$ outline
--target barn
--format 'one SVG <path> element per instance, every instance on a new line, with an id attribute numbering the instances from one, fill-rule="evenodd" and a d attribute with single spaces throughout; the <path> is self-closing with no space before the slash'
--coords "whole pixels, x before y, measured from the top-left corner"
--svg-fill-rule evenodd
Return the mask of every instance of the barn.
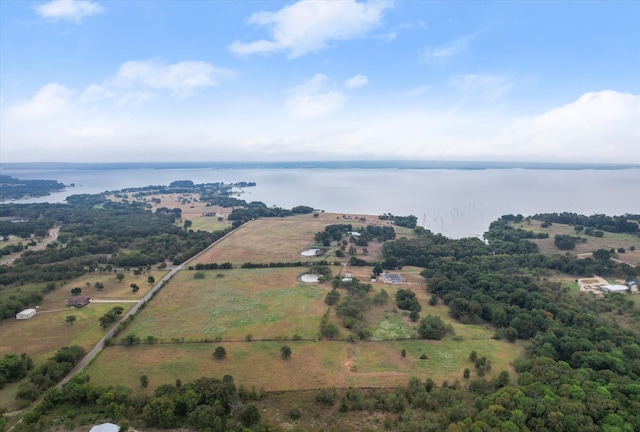
<path id="1" fill-rule="evenodd" d="M 18 320 L 24 319 L 28 319 L 36 315 L 36 309 L 26 309 L 16 314 L 16 319 L 20 319 Z"/>
<path id="2" fill-rule="evenodd" d="M 621 293 L 628 292 L 630 288 L 624 285 L 604 285 L 600 287 L 601 290 L 608 293 Z"/>

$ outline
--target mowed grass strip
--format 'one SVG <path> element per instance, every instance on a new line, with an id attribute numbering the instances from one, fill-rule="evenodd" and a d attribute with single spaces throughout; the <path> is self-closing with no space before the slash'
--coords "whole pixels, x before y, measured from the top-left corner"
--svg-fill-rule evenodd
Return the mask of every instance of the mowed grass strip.
<path id="1" fill-rule="evenodd" d="M 205 279 L 194 279 L 195 271 L 181 271 L 171 281 L 136 318 L 123 335 L 134 333 L 140 337 L 154 336 L 165 341 L 180 339 L 198 341 L 206 339 L 243 340 L 248 333 L 255 339 L 290 338 L 297 335 L 303 338 L 316 338 L 321 318 L 326 309 L 324 298 L 330 288 L 329 284 L 307 284 L 299 282 L 297 278 L 303 272 L 303 268 L 269 269 L 245 269 L 204 271 Z"/>
<path id="2" fill-rule="evenodd" d="M 343 364 L 345 356 L 345 344 L 341 342 L 281 341 L 256 341 L 252 342 L 241 342 L 186 344 L 137 345 L 130 347 L 112 346 L 103 351 L 87 370 L 92 383 L 99 385 L 115 385 L 119 384 L 139 390 L 139 375 L 147 375 L 151 383 L 145 392 L 151 393 L 158 385 L 175 382 L 178 377 L 184 383 L 202 377 L 213 377 L 221 379 L 225 374 L 233 375 L 236 385 L 244 384 L 248 389 L 254 386 L 258 389 L 263 388 L 268 391 L 310 389 L 329 387 L 343 387 L 345 380 L 345 372 Z M 215 360 L 212 355 L 217 346 L 223 346 L 227 354 L 224 360 Z M 292 351 L 291 358 L 286 360 L 281 359 L 280 348 L 286 344 Z"/>

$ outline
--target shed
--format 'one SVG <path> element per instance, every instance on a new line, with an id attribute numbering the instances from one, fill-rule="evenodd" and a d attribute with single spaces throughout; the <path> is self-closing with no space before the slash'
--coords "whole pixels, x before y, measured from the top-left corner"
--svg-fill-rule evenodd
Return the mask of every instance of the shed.
<path id="1" fill-rule="evenodd" d="M 610 293 L 621 293 L 629 291 L 629 287 L 628 287 L 624 285 L 604 285 L 600 287 L 602 291 Z"/>
<path id="2" fill-rule="evenodd" d="M 112 423 L 102 423 L 104 424 L 97 425 L 92 427 L 89 432 L 118 432 L 121 430 L 120 426 L 116 425 Z"/>
<path id="3" fill-rule="evenodd" d="M 16 319 L 28 319 L 36 315 L 36 309 L 31 309 L 33 308 L 29 309 L 26 309 L 16 314 Z"/>

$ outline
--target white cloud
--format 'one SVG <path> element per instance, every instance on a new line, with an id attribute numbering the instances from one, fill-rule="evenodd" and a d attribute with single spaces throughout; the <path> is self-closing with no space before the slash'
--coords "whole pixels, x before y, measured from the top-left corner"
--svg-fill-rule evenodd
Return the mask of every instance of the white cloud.
<path id="1" fill-rule="evenodd" d="M 448 60 L 464 52 L 469 48 L 469 37 L 458 39 L 450 43 L 436 47 L 427 47 L 421 55 L 421 60 L 427 63 L 435 63 Z"/>
<path id="2" fill-rule="evenodd" d="M 68 20 L 76 22 L 80 22 L 83 18 L 104 12 L 104 8 L 100 4 L 85 0 L 54 0 L 34 7 L 34 9 L 38 15 L 46 19 L 63 20 Z"/>
<path id="3" fill-rule="evenodd" d="M 111 86 L 118 88 L 134 88 L 158 90 L 168 90 L 178 97 L 185 97 L 191 95 L 197 90 L 218 85 L 220 79 L 230 78 L 234 76 L 233 72 L 229 70 L 215 67 L 209 63 L 198 61 L 185 61 L 174 64 L 165 64 L 151 60 L 147 61 L 129 61 L 121 65 L 116 75 L 110 82 Z"/>
<path id="4" fill-rule="evenodd" d="M 348 96 L 335 89 L 331 88 L 328 77 L 322 74 L 316 74 L 314 77 L 302 84 L 293 88 L 289 91 L 290 95 L 286 102 L 286 109 L 291 116 L 297 118 L 312 118 L 326 116 L 342 108 L 348 99 Z"/>
<path id="5" fill-rule="evenodd" d="M 466 97 L 484 101 L 485 102 L 492 102 L 502 97 L 512 89 L 512 83 L 508 78 L 499 75 L 481 74 L 462 74 L 454 76 L 449 80 L 449 84 Z"/>
<path id="6" fill-rule="evenodd" d="M 409 90 L 405 92 L 400 94 L 399 97 L 404 97 L 409 98 L 414 97 L 418 97 L 422 95 L 427 92 L 430 88 L 430 87 L 425 85 L 421 85 L 421 86 L 416 87 Z"/>
<path id="7" fill-rule="evenodd" d="M 12 118 L 24 120 L 33 119 L 44 119 L 62 115 L 66 113 L 70 107 L 70 102 L 73 92 L 69 89 L 57 83 L 51 83 L 44 86 L 28 101 L 17 104 L 8 109 L 8 113 Z"/>
<path id="8" fill-rule="evenodd" d="M 272 53 L 284 51 L 288 52 L 289 58 L 294 58 L 324 49 L 331 41 L 347 40 L 364 36 L 370 31 L 380 25 L 384 10 L 394 5 L 389 1 L 370 1 L 363 3 L 353 0 L 331 1 L 321 1 L 303 0 L 287 6 L 276 12 L 269 12 L 263 11 L 255 13 L 249 18 L 248 23 L 269 28 L 271 40 L 259 40 L 252 42 L 246 42 L 235 41 L 228 47 L 231 51 L 239 55 L 249 55 L 259 53 Z"/>
<path id="9" fill-rule="evenodd" d="M 519 119 L 500 133 L 496 141 L 496 150 L 506 154 L 516 151 L 534 157 L 539 154 L 542 159 L 588 161 L 601 162 L 616 161 L 623 162 L 640 163 L 640 95 L 636 95 L 612 91 L 588 92 L 574 102 L 552 110 L 537 116 Z"/>
<path id="10" fill-rule="evenodd" d="M 345 87 L 348 89 L 356 89 L 367 85 L 369 82 L 368 78 L 363 75 L 359 74 L 345 81 Z"/>

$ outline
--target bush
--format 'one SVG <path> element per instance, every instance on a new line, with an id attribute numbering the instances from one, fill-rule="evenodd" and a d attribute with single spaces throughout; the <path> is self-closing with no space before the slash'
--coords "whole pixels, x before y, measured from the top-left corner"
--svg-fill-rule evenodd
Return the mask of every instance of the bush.
<path id="1" fill-rule="evenodd" d="M 282 359 L 287 360 L 291 357 L 291 355 L 292 351 L 290 347 L 285 345 L 281 347 L 280 351 Z"/>
<path id="2" fill-rule="evenodd" d="M 293 420 L 297 420 L 301 417 L 302 413 L 301 409 L 298 407 L 294 407 L 289 411 L 288 416 L 289 418 Z"/>
<path id="3" fill-rule="evenodd" d="M 221 360 L 225 358 L 226 356 L 226 351 L 224 347 L 220 346 L 219 346 L 214 350 L 213 357 L 217 360 Z"/>

